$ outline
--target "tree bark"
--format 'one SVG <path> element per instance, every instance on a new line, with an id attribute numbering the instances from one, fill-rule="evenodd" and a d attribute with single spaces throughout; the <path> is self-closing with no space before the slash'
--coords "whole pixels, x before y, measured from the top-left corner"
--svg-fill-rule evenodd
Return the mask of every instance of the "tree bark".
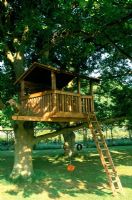
<path id="1" fill-rule="evenodd" d="M 88 138 L 86 137 L 88 137 L 87 133 L 87 129 L 85 128 L 83 128 L 83 144 L 86 145 L 87 145 Z"/>
<path id="2" fill-rule="evenodd" d="M 69 132 L 63 134 L 64 142 L 64 151 L 65 155 L 70 156 L 74 155 L 75 151 L 75 133 L 73 131 L 69 131 Z"/>
<path id="3" fill-rule="evenodd" d="M 14 165 L 12 172 L 10 176 L 12 179 L 16 179 L 20 177 L 23 178 L 27 178 L 32 176 L 33 174 L 32 154 L 32 151 L 34 142 L 34 138 L 33 123 L 31 122 L 26 122 L 20 121 L 16 123 L 14 128 L 15 136 L 15 140 Z"/>
<path id="4" fill-rule="evenodd" d="M 81 124 L 74 126 L 63 128 L 60 130 L 40 136 L 36 137 L 34 135 L 33 122 L 25 121 L 17 121 L 15 125 L 14 124 L 15 142 L 14 162 L 13 170 L 10 176 L 12 179 L 16 179 L 20 177 L 23 179 L 25 179 L 29 178 L 34 174 L 32 160 L 32 152 L 34 144 L 35 144 L 41 141 L 41 140 L 53 137 L 56 137 L 57 135 L 64 134 L 66 139 L 67 140 L 71 150 L 74 152 L 74 147 L 75 135 L 72 130 L 76 130 L 82 127 L 84 125 L 82 124 Z M 69 132 L 71 135 L 67 135 Z"/>

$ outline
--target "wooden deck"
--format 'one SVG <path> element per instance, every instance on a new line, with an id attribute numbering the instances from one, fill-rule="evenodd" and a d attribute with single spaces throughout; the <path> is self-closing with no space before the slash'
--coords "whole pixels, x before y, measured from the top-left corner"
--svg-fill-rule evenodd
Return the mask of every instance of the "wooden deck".
<path id="1" fill-rule="evenodd" d="M 12 117 L 13 120 L 17 120 L 38 121 L 53 121 L 57 122 L 78 121 L 86 121 L 87 113 L 90 112 L 94 112 L 93 101 L 93 97 L 91 96 L 85 96 L 78 94 L 60 91 L 61 90 L 50 90 L 52 91 L 47 91 L 36 93 L 22 99 L 21 100 L 20 112 L 13 116 Z"/>

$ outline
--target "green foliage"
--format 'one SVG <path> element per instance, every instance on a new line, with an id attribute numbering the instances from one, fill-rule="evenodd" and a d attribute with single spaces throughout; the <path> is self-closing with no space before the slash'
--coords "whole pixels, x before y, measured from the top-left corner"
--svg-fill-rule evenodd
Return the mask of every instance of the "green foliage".
<path id="1" fill-rule="evenodd" d="M 26 68 L 28 68 L 32 62 L 36 61 L 50 64 L 56 67 L 63 69 L 71 70 L 81 74 L 89 75 L 93 74 L 101 76 L 102 81 L 96 99 L 96 109 L 100 118 L 119 117 L 125 115 L 126 119 L 131 116 L 131 112 L 126 109 L 130 104 L 131 81 L 130 77 L 131 73 L 131 34 L 132 25 L 131 20 L 131 2 L 128 0 L 102 0 L 98 1 L 90 0 L 71 1 L 55 0 L 51 2 L 47 0 L 43 1 L 42 0 L 36 1 L 16 0 L 14 1 L 0 1 L 0 18 L 1 22 L 0 29 L 0 59 L 2 63 L 0 67 L 0 80 L 1 96 L 4 102 L 5 102 L 17 93 L 17 88 L 15 88 L 13 84 L 17 76 L 17 71 L 20 69 L 19 62 L 15 57 L 19 51 L 23 57 L 21 73 Z M 82 82 L 83 87 L 82 91 L 87 93 L 87 84 Z M 14 59 L 14 61 L 8 58 L 9 51 Z M 124 98 L 125 94 L 125 101 L 121 101 L 120 99 Z M 117 106 L 121 103 L 121 107 Z M 121 84 L 121 90 L 119 88 Z"/>
<path id="2" fill-rule="evenodd" d="M 8 115 L 4 114 L 1 110 L 0 113 L 0 126 L 4 127 L 8 127 L 7 128 L 11 126 L 9 119 L 7 116 L 9 115 L 7 114 Z"/>

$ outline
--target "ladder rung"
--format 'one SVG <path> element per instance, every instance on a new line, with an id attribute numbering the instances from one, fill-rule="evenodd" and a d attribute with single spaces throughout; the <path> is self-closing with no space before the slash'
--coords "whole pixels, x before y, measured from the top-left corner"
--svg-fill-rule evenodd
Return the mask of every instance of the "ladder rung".
<path id="1" fill-rule="evenodd" d="M 103 151 L 108 151 L 106 152 L 110 151 L 108 149 L 103 147 L 103 148 L 100 149 Z M 102 142 L 102 144 L 103 144 L 103 143 Z"/>
<path id="2" fill-rule="evenodd" d="M 100 138 L 98 138 L 98 142 L 101 144 L 105 144 L 105 141 L 103 140 L 102 139 L 100 134 L 99 133 Z"/>
<path id="3" fill-rule="evenodd" d="M 109 158 L 108 154 L 108 150 L 102 149 L 101 149 L 104 156 L 104 157 Z"/>
<path id="4" fill-rule="evenodd" d="M 109 172 L 110 175 L 114 177 L 111 178 L 116 178 L 117 175 L 116 172 Z"/>
<path id="5" fill-rule="evenodd" d="M 108 170 L 109 170 L 109 173 L 111 169 L 113 173 L 115 170 L 113 170 L 114 167 L 113 166 L 110 162 L 105 162 L 107 167 L 109 168 Z M 110 168 L 111 167 L 111 168 Z"/>
<path id="6" fill-rule="evenodd" d="M 106 166 L 108 167 L 112 167 L 113 168 L 112 164 L 109 162 L 105 162 Z"/>
<path id="7" fill-rule="evenodd" d="M 107 164 L 105 165 L 108 165 L 112 167 L 113 167 L 112 163 L 109 161 L 104 162 Z"/>
<path id="8" fill-rule="evenodd" d="M 118 185 L 118 181 L 116 180 L 111 181 L 113 182 L 113 183 Z"/>

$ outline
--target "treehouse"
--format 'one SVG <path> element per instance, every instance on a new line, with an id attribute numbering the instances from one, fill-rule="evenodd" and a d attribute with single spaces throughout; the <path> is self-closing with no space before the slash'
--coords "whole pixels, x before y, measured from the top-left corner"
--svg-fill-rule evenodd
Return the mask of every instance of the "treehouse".
<path id="1" fill-rule="evenodd" d="M 23 73 L 15 83 L 20 85 L 20 107 L 19 112 L 12 116 L 13 120 L 37 121 L 47 121 L 58 122 L 81 121 L 86 121 L 87 117 L 87 113 L 91 113 L 94 112 L 93 92 L 92 91 L 93 84 L 99 82 L 99 79 L 82 76 L 80 76 L 77 74 L 60 70 L 49 66 L 37 63 L 33 63 L 31 67 L 27 71 Z M 89 82 L 89 95 L 82 95 L 81 92 L 80 79 L 87 79 Z M 77 81 L 77 85 L 76 92 L 66 91 L 65 89 L 72 80 Z"/>
<path id="2" fill-rule="evenodd" d="M 93 84 L 99 82 L 99 79 L 81 76 L 77 74 L 72 73 L 53 68 L 53 67 L 37 63 L 33 63 L 33 65 L 24 73 L 20 77 L 15 83 L 20 86 L 20 104 L 18 113 L 12 116 L 13 120 L 34 121 L 60 122 L 81 121 L 87 122 L 99 153 L 102 164 L 108 177 L 110 187 L 113 193 L 120 191 L 121 192 L 123 191 L 122 186 L 113 162 L 104 137 L 99 123 L 94 112 L 93 91 Z M 87 79 L 89 83 L 89 88 L 88 95 L 81 94 L 81 84 L 80 79 Z M 75 87 L 72 91 L 68 91 L 68 85 L 71 81 L 75 83 L 76 80 L 77 89 Z"/>

